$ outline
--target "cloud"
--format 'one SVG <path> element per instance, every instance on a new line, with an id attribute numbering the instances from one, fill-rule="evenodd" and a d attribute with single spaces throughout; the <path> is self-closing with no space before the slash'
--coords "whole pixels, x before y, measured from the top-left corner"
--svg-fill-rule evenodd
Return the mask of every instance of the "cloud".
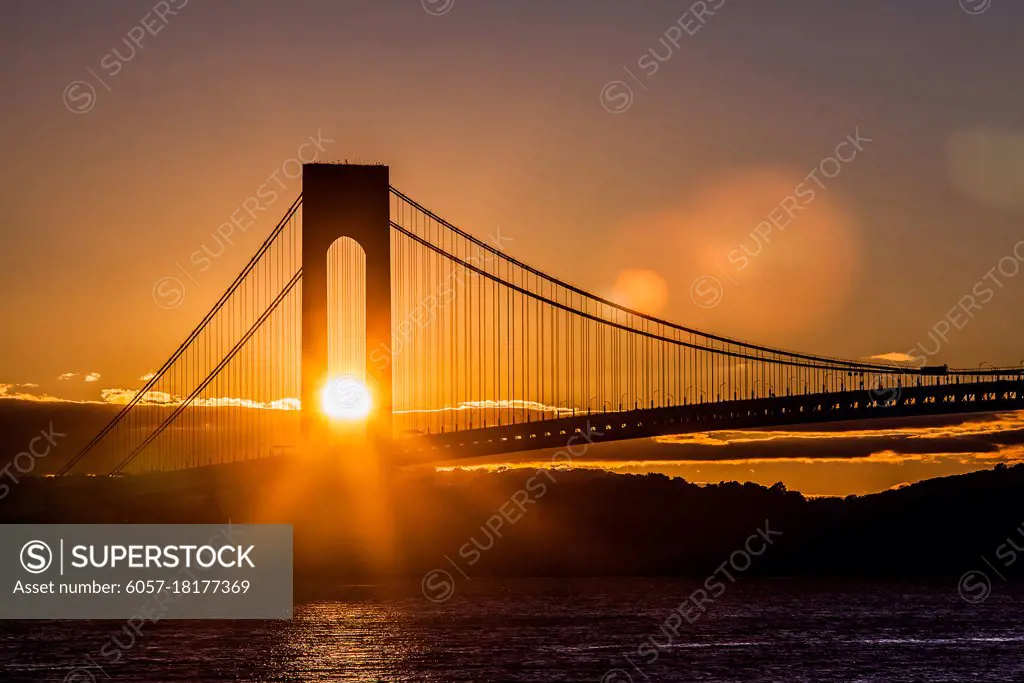
<path id="1" fill-rule="evenodd" d="M 301 406 L 300 400 L 296 398 L 284 398 L 267 402 L 261 402 L 248 399 L 229 397 L 195 398 L 190 405 L 194 407 L 240 407 L 254 409 L 297 411 Z M 138 405 L 178 406 L 183 403 L 184 397 L 166 392 L 152 390 L 147 392 L 138 400 Z M 138 395 L 140 391 L 131 389 L 112 388 L 101 390 L 101 402 L 118 405 L 126 405 Z"/>
<path id="2" fill-rule="evenodd" d="M 57 379 L 61 381 L 65 381 L 73 379 L 82 375 L 82 373 L 76 372 L 66 372 L 59 375 Z M 86 373 L 83 378 L 85 382 L 90 383 L 98 381 L 101 377 L 100 373 L 94 372 Z"/>
<path id="3" fill-rule="evenodd" d="M 811 425 L 773 431 L 725 431 L 675 435 L 622 442 L 601 443 L 589 448 L 586 454 L 572 461 L 572 467 L 596 467 L 608 469 L 643 466 L 653 470 L 682 465 L 759 466 L 778 464 L 807 464 L 844 463 L 853 465 L 917 463 L 923 465 L 957 462 L 992 465 L 996 462 L 1016 463 L 1024 460 L 1024 416 L 1023 412 L 895 418 Z M 537 463 L 537 453 L 504 456 L 502 464 Z"/>
<path id="4" fill-rule="evenodd" d="M 16 387 L 33 388 L 39 386 L 34 384 L 20 384 L 0 383 L 0 400 L 16 400 L 34 402 L 44 402 L 48 403 L 59 402 L 64 402 L 64 400 L 47 394 L 34 394 L 15 391 Z"/>
<path id="5" fill-rule="evenodd" d="M 566 405 L 554 406 L 540 402 L 517 399 L 509 400 L 504 399 L 500 400 L 487 399 L 485 400 L 461 402 L 455 406 L 447 405 L 442 408 L 396 410 L 394 414 L 431 413 L 458 412 L 473 410 L 516 410 L 540 413 L 553 413 L 557 415 L 574 415 L 575 409 Z"/>
<path id="6" fill-rule="evenodd" d="M 149 372 L 139 377 L 139 380 L 148 382 L 151 379 L 155 376 L 155 372 Z"/>
<path id="7" fill-rule="evenodd" d="M 285 398 L 267 402 L 259 402 L 248 399 L 244 399 L 228 397 L 218 397 L 220 398 L 196 399 L 192 405 L 203 407 L 241 407 L 253 409 L 278 410 L 289 411 L 297 411 L 301 409 L 301 403 L 300 399 L 294 398 Z"/>
<path id="8" fill-rule="evenodd" d="M 737 466 L 746 467 L 782 464 L 817 465 L 828 464 L 847 464 L 866 465 L 877 464 L 900 465 L 910 462 L 935 463 L 952 456 L 943 454 L 905 455 L 890 451 L 884 451 L 858 458 L 836 457 L 820 457 L 805 455 L 790 457 L 755 457 L 706 460 L 647 457 L 608 460 L 597 457 L 591 458 L 592 451 L 586 455 L 558 465 L 571 468 L 617 471 L 627 471 L 631 470 L 652 471 L 666 470 L 681 465 Z M 439 470 L 463 469 L 470 470 L 479 469 L 489 471 L 510 467 L 536 469 L 552 466 L 552 459 L 539 459 L 531 457 L 497 463 L 476 463 L 435 466 Z M 1012 450 L 1002 459 L 1010 461 L 1020 461 L 1020 453 Z"/>
<path id="9" fill-rule="evenodd" d="M 120 405 L 125 405 L 132 401 L 139 392 L 133 389 L 110 388 L 101 390 L 101 402 L 106 403 Z M 166 392 L 154 391 L 147 391 L 138 403 L 144 405 L 177 405 L 181 403 L 182 397 L 172 395 Z"/>
<path id="10" fill-rule="evenodd" d="M 902 352 L 890 352 L 882 354 L 873 355 L 868 358 L 875 360 L 891 361 L 897 363 L 905 363 L 915 361 L 914 357 Z"/>
<path id="11" fill-rule="evenodd" d="M 100 400 L 78 400 L 62 398 L 46 394 L 34 394 L 17 391 L 17 387 L 34 387 L 38 385 L 28 384 L 0 383 L 0 400 L 16 400 L 32 402 L 62 403 L 82 405 L 86 404 L 107 405 L 127 405 L 140 393 L 137 389 L 110 388 L 100 389 Z M 263 402 L 245 398 L 227 397 L 194 398 L 190 406 L 211 408 L 234 407 L 262 410 L 285 411 L 297 411 L 301 409 L 301 401 L 297 398 L 289 397 Z M 145 392 L 138 402 L 139 405 L 176 407 L 184 403 L 184 396 L 153 390 Z M 99 373 L 90 373 L 85 380 L 94 383 L 99 377 Z M 97 379 L 87 379 L 93 375 Z"/>
<path id="12" fill-rule="evenodd" d="M 1018 460 L 1024 453 L 1024 411 L 964 416 L 936 416 L 928 418 L 882 420 L 810 426 L 806 428 L 770 431 L 730 431 L 664 436 L 620 447 L 596 447 L 584 458 L 592 462 L 623 461 L 622 452 L 628 452 L 630 460 L 666 462 L 761 463 L 786 460 L 792 462 L 838 462 L 923 461 L 960 456 L 988 460 Z"/>

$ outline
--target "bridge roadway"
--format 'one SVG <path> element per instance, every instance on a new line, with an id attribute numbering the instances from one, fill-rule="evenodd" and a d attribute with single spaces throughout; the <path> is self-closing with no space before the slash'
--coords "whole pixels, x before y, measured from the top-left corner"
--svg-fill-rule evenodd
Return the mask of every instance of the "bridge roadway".
<path id="1" fill-rule="evenodd" d="M 527 451 L 565 449 L 569 444 L 577 453 L 587 431 L 592 443 L 725 430 L 739 430 L 898 417 L 961 414 L 1024 410 L 1024 378 L 967 383 L 809 394 L 724 401 L 645 409 L 587 414 L 581 413 L 568 417 L 439 434 L 411 436 L 395 440 L 393 448 L 394 462 L 400 465 L 421 464 Z"/>

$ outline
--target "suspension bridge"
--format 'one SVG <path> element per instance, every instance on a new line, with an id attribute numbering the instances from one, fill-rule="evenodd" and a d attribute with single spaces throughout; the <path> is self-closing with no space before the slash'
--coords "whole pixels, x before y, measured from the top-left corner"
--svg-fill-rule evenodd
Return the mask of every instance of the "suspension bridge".
<path id="1" fill-rule="evenodd" d="M 955 369 L 944 366 L 910 367 L 789 351 L 707 333 L 623 307 L 533 268 L 448 222 L 391 185 L 387 166 L 308 164 L 303 169 L 303 191 L 220 299 L 140 390 L 59 472 L 117 474 L 183 470 L 334 448 L 356 438 L 369 439 L 397 465 L 564 447 L 575 438 L 596 442 L 725 429 L 754 428 L 891 417 L 1024 409 L 1024 370 L 1017 368 Z"/>

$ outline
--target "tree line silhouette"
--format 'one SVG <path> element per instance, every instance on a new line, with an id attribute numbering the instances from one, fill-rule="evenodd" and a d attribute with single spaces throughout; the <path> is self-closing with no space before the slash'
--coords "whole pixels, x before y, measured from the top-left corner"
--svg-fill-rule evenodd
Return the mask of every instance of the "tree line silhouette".
<path id="1" fill-rule="evenodd" d="M 873 495 L 809 499 L 780 485 L 729 482 L 702 486 L 658 474 L 634 475 L 591 470 L 413 471 L 382 478 L 370 485 L 321 474 L 309 475 L 282 496 L 282 475 L 267 465 L 251 463 L 248 470 L 205 477 L 190 473 L 123 478 L 26 479 L 0 506 L 0 521 L 11 523 L 232 523 L 283 522 L 294 524 L 296 575 L 336 580 L 394 576 L 417 577 L 438 567 L 472 576 L 707 576 L 741 548 L 750 535 L 767 526 L 779 535 L 746 573 L 763 576 L 864 577 L 955 577 L 991 561 L 1009 580 L 1021 573 L 1017 554 L 1024 552 L 1024 464 L 936 479 Z"/>

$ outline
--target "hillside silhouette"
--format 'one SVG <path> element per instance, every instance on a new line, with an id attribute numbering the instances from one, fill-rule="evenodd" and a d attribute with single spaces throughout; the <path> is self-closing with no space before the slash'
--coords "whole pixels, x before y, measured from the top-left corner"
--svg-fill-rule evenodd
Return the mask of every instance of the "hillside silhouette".
<path id="1" fill-rule="evenodd" d="M 469 576 L 708 576 L 762 528 L 780 534 L 745 574 L 768 576 L 859 577 L 955 577 L 989 559 L 1010 579 L 1021 573 L 1015 546 L 1024 549 L 1024 500 L 1024 464 L 936 479 L 873 495 L 809 499 L 782 486 L 730 483 L 699 485 L 657 474 L 631 475 L 592 470 L 419 471 L 400 473 L 373 483 L 349 483 L 320 471 L 283 494 L 281 472 L 255 462 L 246 469 L 203 479 L 195 473 L 114 479 L 94 477 L 25 480 L 2 504 L 0 520 L 10 523 L 208 523 L 285 522 L 295 524 L 296 576 L 341 581 L 381 577 L 418 577 L 434 568 L 455 565 Z"/>

